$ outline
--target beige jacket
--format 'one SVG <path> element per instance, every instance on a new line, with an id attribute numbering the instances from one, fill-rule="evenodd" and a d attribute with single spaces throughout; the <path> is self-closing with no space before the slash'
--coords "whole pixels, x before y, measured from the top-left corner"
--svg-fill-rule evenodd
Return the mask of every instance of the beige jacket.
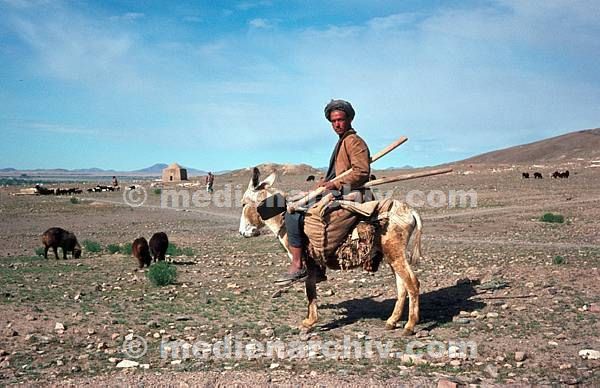
<path id="1" fill-rule="evenodd" d="M 370 177 L 370 152 L 368 147 L 364 140 L 356 134 L 350 134 L 344 138 L 337 154 L 335 162 L 335 172 L 337 176 L 349 169 L 353 170 L 350 175 L 336 182 L 336 189 L 340 189 L 344 186 L 350 185 L 352 189 L 358 188 L 368 182 Z"/>

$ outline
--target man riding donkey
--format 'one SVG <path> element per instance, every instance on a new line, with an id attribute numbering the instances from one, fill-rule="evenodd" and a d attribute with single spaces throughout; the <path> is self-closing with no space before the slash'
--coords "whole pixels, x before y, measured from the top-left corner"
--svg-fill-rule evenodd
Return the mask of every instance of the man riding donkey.
<path id="1" fill-rule="evenodd" d="M 333 192 L 335 196 L 341 196 L 352 191 L 360 191 L 359 199 L 369 196 L 367 200 L 372 199 L 372 193 L 367 189 L 360 189 L 370 179 L 370 152 L 368 146 L 352 127 L 352 122 L 355 116 L 355 111 L 349 102 L 342 100 L 332 100 L 324 109 L 325 117 L 331 124 L 333 129 L 339 138 L 331 156 L 326 176 L 316 185 L 328 191 Z M 292 261 L 286 273 L 276 280 L 277 284 L 283 285 L 304 279 L 307 275 L 307 270 L 302 258 L 306 245 L 306 236 L 304 232 L 304 225 L 305 213 L 297 211 L 285 213 L 285 222 L 288 234 L 289 250 L 292 257 Z M 341 227 L 350 231 L 354 225 L 356 217 L 343 208 L 333 211 L 338 213 L 339 217 L 331 217 L 338 220 Z M 324 267 L 318 268 L 317 282 L 327 280 Z M 339 176 L 348 170 L 352 170 L 343 177 Z"/>

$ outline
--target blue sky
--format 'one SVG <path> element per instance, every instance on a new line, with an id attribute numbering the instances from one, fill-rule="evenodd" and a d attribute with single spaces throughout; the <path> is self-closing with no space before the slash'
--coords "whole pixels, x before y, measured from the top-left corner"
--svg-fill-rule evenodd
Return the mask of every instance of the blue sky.
<path id="1" fill-rule="evenodd" d="M 31 168 L 102 168 L 132 171 L 159 162 L 174 162 L 208 171 L 247 167 L 262 162 L 297 163 L 326 166 L 336 138 L 321 110 L 332 97 L 350 100 L 358 113 L 353 125 L 375 152 L 401 135 L 409 136 L 409 142 L 376 163 L 375 168 L 406 165 L 423 166 L 457 160 L 488 151 L 600 125 L 600 8 L 597 1 L 548 0 L 544 1 L 499 0 L 495 1 L 268 1 L 100 1 L 0 0 L 0 167 Z"/>

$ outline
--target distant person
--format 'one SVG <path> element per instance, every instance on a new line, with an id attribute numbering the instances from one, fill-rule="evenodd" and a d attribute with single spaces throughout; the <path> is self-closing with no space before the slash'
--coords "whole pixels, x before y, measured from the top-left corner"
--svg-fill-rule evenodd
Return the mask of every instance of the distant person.
<path id="1" fill-rule="evenodd" d="M 209 170 L 207 177 L 206 175 L 205 183 L 206 181 L 206 188 L 207 192 L 211 193 L 213 192 L 214 176 Z"/>
<path id="2" fill-rule="evenodd" d="M 115 190 L 118 191 L 120 190 L 119 184 L 117 179 L 116 176 L 113 176 L 112 179 L 112 190 L 115 191 Z"/>

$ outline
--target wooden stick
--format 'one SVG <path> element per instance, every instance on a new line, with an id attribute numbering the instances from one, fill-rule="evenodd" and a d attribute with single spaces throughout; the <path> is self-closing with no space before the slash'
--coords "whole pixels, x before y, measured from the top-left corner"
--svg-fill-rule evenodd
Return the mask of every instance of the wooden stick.
<path id="1" fill-rule="evenodd" d="M 448 173 L 453 171 L 452 167 L 439 169 L 429 170 L 413 173 L 401 175 L 390 177 L 382 178 L 367 182 L 363 187 L 366 188 L 370 187 L 394 182 L 407 180 L 419 178 L 428 176 L 437 175 Z"/>
<path id="2" fill-rule="evenodd" d="M 370 158 L 370 163 L 372 163 L 384 156 L 402 144 L 408 140 L 408 138 L 404 136 L 402 136 L 397 140 L 386 147 L 382 150 L 377 153 Z"/>

